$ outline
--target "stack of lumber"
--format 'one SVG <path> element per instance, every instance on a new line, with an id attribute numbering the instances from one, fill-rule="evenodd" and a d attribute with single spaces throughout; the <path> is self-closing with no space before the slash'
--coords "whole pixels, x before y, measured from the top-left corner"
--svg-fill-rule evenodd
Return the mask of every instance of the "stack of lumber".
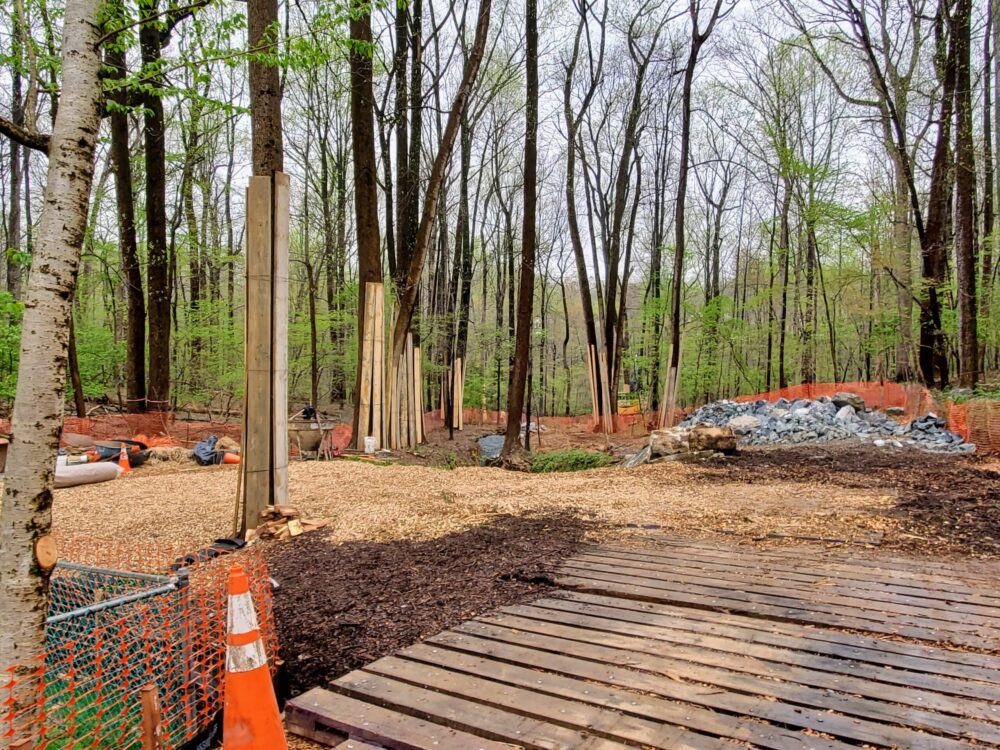
<path id="1" fill-rule="evenodd" d="M 330 523 L 331 519 L 310 519 L 296 507 L 285 505 L 268 505 L 260 515 L 261 522 L 258 526 L 247 533 L 247 542 L 258 540 L 281 540 L 288 539 L 309 531 L 313 531 L 325 527 Z"/>

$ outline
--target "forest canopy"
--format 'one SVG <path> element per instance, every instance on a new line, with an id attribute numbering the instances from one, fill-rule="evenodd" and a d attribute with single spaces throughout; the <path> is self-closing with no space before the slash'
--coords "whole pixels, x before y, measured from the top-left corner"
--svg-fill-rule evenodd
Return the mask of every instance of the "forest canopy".
<path id="1" fill-rule="evenodd" d="M 534 414 L 574 414 L 591 411 L 587 353 L 606 353 L 611 410 L 626 389 L 646 410 L 659 407 L 671 363 L 679 367 L 678 400 L 691 403 L 809 382 L 889 379 L 973 388 L 1000 365 L 1000 298 L 996 286 L 997 147 L 1000 3 L 968 0 L 538 0 L 537 43 L 529 44 L 524 3 L 494 0 L 491 7 L 447 0 L 372 3 L 283 0 L 263 45 L 248 45 L 247 3 L 234 0 L 113 0 L 102 7 L 103 119 L 69 339 L 75 395 L 133 410 L 187 408 L 237 412 L 243 396 L 246 188 L 251 172 L 249 63 L 278 70 L 285 172 L 291 176 L 289 355 L 289 401 L 331 411 L 353 402 L 357 388 L 359 292 L 375 267 L 391 302 L 412 293 L 411 332 L 420 346 L 426 405 L 439 405 L 447 370 L 458 357 L 465 363 L 464 405 L 505 409 L 518 329 L 526 327 L 529 407 Z M 22 307 L 45 187 L 47 139 L 60 101 L 61 0 L 12 0 L 0 8 L 0 273 L 0 407 L 9 408 L 16 384 Z M 537 56 L 537 167 L 527 171 L 525 118 L 531 106 L 529 57 Z M 359 223 L 357 167 L 368 169 L 377 235 Z M 358 125 L 371 123 L 374 151 L 357 156 Z M 518 293 L 525 256 L 532 270 L 527 315 Z M 439 196 L 431 216 L 423 216 L 429 188 Z M 455 111 L 454 148 L 441 149 Z M 370 85 L 371 97 L 351 100 L 358 83 Z M 477 30 L 483 32 L 482 61 L 474 68 Z M 467 101 L 454 111 L 469 73 Z"/>

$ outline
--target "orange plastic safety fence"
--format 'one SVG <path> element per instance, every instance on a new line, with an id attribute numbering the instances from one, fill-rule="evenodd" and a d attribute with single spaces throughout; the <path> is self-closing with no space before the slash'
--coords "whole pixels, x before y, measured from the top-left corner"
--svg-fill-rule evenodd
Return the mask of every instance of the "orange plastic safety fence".
<path id="1" fill-rule="evenodd" d="M 213 434 L 220 437 L 224 435 L 239 440 L 241 429 L 240 422 L 204 421 L 179 420 L 174 412 L 152 412 L 141 414 L 119 414 L 99 415 L 86 418 L 64 417 L 63 428 L 64 433 L 75 433 L 90 436 L 99 440 L 122 438 L 138 438 L 151 447 L 155 445 L 172 445 L 191 446 Z"/>
<path id="2" fill-rule="evenodd" d="M 792 401 L 799 399 L 814 399 L 824 396 L 831 397 L 840 391 L 860 395 L 868 407 L 883 409 L 890 407 L 903 408 L 905 419 L 912 419 L 933 411 L 946 420 L 949 429 L 959 434 L 967 441 L 975 444 L 979 454 L 1000 453 L 1000 402 L 983 399 L 975 399 L 961 403 L 955 403 L 951 400 L 939 401 L 925 388 L 919 385 L 884 382 L 844 382 L 795 385 L 761 394 L 742 396 L 733 399 L 739 402 L 748 402 L 760 399 L 774 401 L 783 398 Z"/>
<path id="3" fill-rule="evenodd" d="M 167 545 L 112 544 L 78 537 L 59 536 L 60 557 L 80 564 L 70 569 L 58 567 L 52 577 L 50 615 L 75 614 L 67 620 L 46 625 L 46 650 L 33 664 L 11 665 L 0 671 L 0 735 L 13 744 L 26 740 L 26 747 L 48 750 L 87 748 L 118 748 L 136 750 L 141 746 L 141 689 L 152 684 L 160 696 L 164 748 L 178 748 L 210 724 L 221 708 L 226 637 L 227 579 L 229 565 L 238 559 L 249 576 L 261 631 L 269 656 L 275 656 L 277 648 L 269 578 L 264 558 L 258 547 L 211 559 L 193 560 L 188 549 Z M 155 593 L 165 579 L 150 576 L 177 576 L 181 567 L 186 570 L 175 589 Z M 102 601 L 130 595 L 136 599 L 96 612 Z"/>

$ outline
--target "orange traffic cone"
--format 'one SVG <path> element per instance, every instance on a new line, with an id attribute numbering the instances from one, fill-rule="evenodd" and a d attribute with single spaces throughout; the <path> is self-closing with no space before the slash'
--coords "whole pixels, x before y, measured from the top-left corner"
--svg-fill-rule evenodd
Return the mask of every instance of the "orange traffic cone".
<path id="1" fill-rule="evenodd" d="M 287 745 L 268 666 L 264 645 L 260 637 L 254 605 L 249 589 L 249 581 L 241 566 L 235 563 L 230 570 L 228 585 L 229 600 L 227 630 L 227 653 L 224 693 L 223 732 L 223 750 L 287 750 Z"/>
<path id="2" fill-rule="evenodd" d="M 131 471 L 131 468 L 125 444 L 122 443 L 119 457 L 118 464 L 122 471 L 122 473 L 127 473 Z"/>

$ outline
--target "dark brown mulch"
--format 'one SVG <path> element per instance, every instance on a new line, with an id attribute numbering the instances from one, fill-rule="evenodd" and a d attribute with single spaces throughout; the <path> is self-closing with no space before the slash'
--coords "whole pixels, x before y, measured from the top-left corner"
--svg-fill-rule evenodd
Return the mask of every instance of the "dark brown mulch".
<path id="1" fill-rule="evenodd" d="M 275 616 L 292 695 L 325 683 L 347 672 L 464 621 L 478 613 L 536 596 L 552 585 L 549 576 L 556 563 L 580 546 L 586 529 L 585 522 L 567 515 L 536 517 L 503 516 L 489 524 L 428 541 L 410 541 L 333 543 L 321 532 L 309 533 L 270 547 L 268 557 L 269 570 L 280 586 L 274 597 Z"/>
<path id="2" fill-rule="evenodd" d="M 702 462 L 701 478 L 711 480 L 752 483 L 780 481 L 813 482 L 849 488 L 895 491 L 900 497 L 890 516 L 901 521 L 901 528 L 885 537 L 883 546 L 929 552 L 1000 556 L 1000 472 L 980 466 L 981 460 L 974 457 L 927 453 L 913 450 L 894 450 L 848 444 L 747 450 L 733 457 Z"/>

